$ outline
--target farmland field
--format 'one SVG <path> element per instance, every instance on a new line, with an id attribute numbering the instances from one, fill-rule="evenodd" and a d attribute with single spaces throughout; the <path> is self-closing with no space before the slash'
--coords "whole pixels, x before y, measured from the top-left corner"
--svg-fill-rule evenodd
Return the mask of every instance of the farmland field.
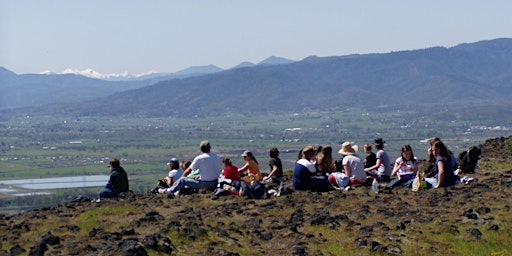
<path id="1" fill-rule="evenodd" d="M 0 126 L 3 131 L 0 140 L 1 145 L 0 160 L 0 181 L 23 178 L 44 178 L 69 176 L 108 175 L 107 162 L 112 158 L 119 158 L 130 177 L 132 190 L 137 193 L 147 191 L 155 185 L 155 181 L 168 173 L 167 161 L 173 156 L 181 160 L 191 160 L 199 152 L 198 142 L 206 139 L 212 143 L 212 151 L 223 157 L 230 157 L 235 165 L 242 165 L 243 161 L 239 154 L 245 150 L 253 151 L 263 171 L 267 171 L 268 150 L 272 147 L 277 147 L 286 170 L 292 169 L 299 150 L 306 145 L 332 145 L 336 153 L 343 141 L 353 141 L 361 147 L 366 143 L 372 143 L 374 138 L 383 137 L 386 142 L 386 150 L 392 159 L 398 158 L 400 146 L 410 144 L 418 158 L 426 158 L 426 145 L 422 140 L 435 136 L 440 137 L 457 153 L 472 145 L 478 145 L 488 138 L 510 135 L 510 123 L 494 124 L 484 124 L 477 120 L 456 119 L 444 120 L 431 116 L 404 112 L 370 113 L 356 109 L 348 109 L 342 112 L 328 112 L 312 111 L 305 113 L 274 114 L 255 116 L 244 116 L 237 114 L 226 114 L 218 117 L 180 119 L 176 118 L 96 117 L 17 116 L 0 122 Z M 3 195 L 2 208 L 28 207 L 39 202 L 57 202 L 78 193 L 95 197 L 100 187 L 92 188 L 51 190 L 51 196 L 37 195 L 37 197 L 54 197 L 50 200 L 23 200 Z"/>

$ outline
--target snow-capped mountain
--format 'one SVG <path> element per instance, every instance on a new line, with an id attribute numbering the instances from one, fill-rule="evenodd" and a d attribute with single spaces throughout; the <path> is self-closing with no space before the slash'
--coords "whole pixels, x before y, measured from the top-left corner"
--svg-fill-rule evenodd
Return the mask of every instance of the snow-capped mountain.
<path id="1" fill-rule="evenodd" d="M 125 80 L 147 76 L 159 73 L 157 72 L 152 71 L 140 74 L 133 74 L 126 72 L 118 73 L 114 73 L 104 74 L 89 68 L 82 70 L 72 68 L 68 68 L 63 71 L 64 72 L 58 73 L 47 71 L 42 72 L 39 74 L 73 74 L 80 75 L 92 78 L 100 79 L 105 80 Z"/>

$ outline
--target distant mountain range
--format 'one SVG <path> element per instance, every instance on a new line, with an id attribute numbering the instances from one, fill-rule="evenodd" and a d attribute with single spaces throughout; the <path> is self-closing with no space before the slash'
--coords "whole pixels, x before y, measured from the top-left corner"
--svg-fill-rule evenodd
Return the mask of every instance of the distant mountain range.
<path id="1" fill-rule="evenodd" d="M 72 113 L 78 115 L 125 115 L 172 116 L 216 115 L 227 112 L 258 113 L 322 110 L 342 110 L 353 107 L 372 109 L 393 109 L 397 110 L 496 105 L 511 105 L 512 91 L 512 39 L 495 39 L 473 43 L 467 43 L 448 48 L 440 47 L 387 53 L 325 57 L 309 57 L 300 61 L 293 61 L 272 57 L 268 64 L 243 63 L 228 70 L 218 70 L 212 65 L 208 72 L 200 68 L 191 68 L 189 73 L 179 78 L 162 76 L 144 80 L 116 81 L 107 81 L 72 75 L 18 75 L 0 68 L 0 89 L 7 93 L 0 96 L 2 108 L 32 106 L 48 103 L 66 102 L 59 92 L 67 91 L 71 97 L 79 91 L 83 95 L 83 101 L 76 105 L 76 97 L 72 104 L 46 106 L 38 109 L 58 113 Z"/>
<path id="2" fill-rule="evenodd" d="M 187 76 L 194 75 L 210 74 L 223 71 L 223 69 L 214 65 L 208 65 L 206 66 L 195 66 L 184 69 L 175 73 L 166 73 L 150 71 L 142 74 L 131 74 L 127 72 L 104 74 L 89 68 L 82 70 L 71 68 L 65 69 L 62 73 L 57 73 L 50 71 L 41 72 L 40 74 L 52 75 L 65 74 L 70 74 L 81 75 L 87 77 L 106 80 L 117 81 L 138 80 L 151 79 L 157 77 L 165 77 L 166 79 L 179 78 L 183 78 Z M 241 67 L 250 67 L 260 65 L 264 65 L 287 64 L 295 61 L 287 59 L 285 58 L 272 56 L 256 64 L 249 62 L 243 62 L 229 69 L 235 69 Z"/>
<path id="3" fill-rule="evenodd" d="M 0 89 L 2 93 L 0 96 L 0 109 L 27 107 L 38 106 L 55 103 L 68 103 L 84 101 L 102 97 L 114 93 L 143 87 L 151 85 L 161 81 L 198 76 L 220 72 L 224 70 L 214 65 L 208 65 L 206 66 L 195 66 L 173 73 L 161 73 L 149 72 L 144 74 L 132 75 L 128 73 L 112 74 L 105 74 L 89 69 L 82 70 L 72 69 L 67 69 L 60 73 L 55 73 L 50 71 L 46 71 L 39 74 L 24 74 L 18 75 L 0 66 Z M 291 63 L 295 61 L 279 57 L 272 56 L 256 64 L 248 62 L 244 62 L 232 68 L 263 66 Z"/>

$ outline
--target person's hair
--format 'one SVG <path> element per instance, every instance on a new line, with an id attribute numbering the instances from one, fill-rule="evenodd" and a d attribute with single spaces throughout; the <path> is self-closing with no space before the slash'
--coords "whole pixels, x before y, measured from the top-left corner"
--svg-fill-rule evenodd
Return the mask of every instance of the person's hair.
<path id="1" fill-rule="evenodd" d="M 201 152 L 206 153 L 210 152 L 211 148 L 211 146 L 209 145 L 205 145 L 207 146 L 201 146 Z"/>
<path id="2" fill-rule="evenodd" d="M 329 145 L 323 147 L 322 148 L 321 152 L 317 155 L 317 164 L 322 166 L 322 169 L 324 172 L 330 169 L 333 165 L 332 151 L 332 147 Z"/>
<path id="3" fill-rule="evenodd" d="M 447 151 L 450 156 L 450 159 L 453 152 L 451 150 L 446 147 L 446 146 L 439 137 L 433 137 L 428 140 L 428 141 L 431 147 L 432 146 L 437 142 L 439 142 L 443 143 L 446 148 Z M 435 162 L 435 157 L 433 157 L 433 158 Z"/>
<path id="4" fill-rule="evenodd" d="M 442 142 L 440 138 L 438 137 L 433 137 L 428 140 L 428 141 L 431 146 L 433 146 L 436 142 L 440 141 L 438 142 Z"/>
<path id="5" fill-rule="evenodd" d="M 324 148 L 320 145 L 319 145 L 317 146 L 316 147 L 316 154 L 320 154 L 318 153 L 322 152 L 322 148 Z"/>
<path id="6" fill-rule="evenodd" d="M 182 169 L 185 170 L 191 165 L 191 161 L 182 161 L 180 165 L 181 165 Z"/>
<path id="7" fill-rule="evenodd" d="M 308 160 L 310 160 L 316 153 L 316 151 L 314 147 L 312 146 L 306 146 L 302 151 L 302 158 L 304 158 Z"/>
<path id="8" fill-rule="evenodd" d="M 232 166 L 232 163 L 230 159 L 225 157 L 224 159 L 223 157 L 223 164 L 225 164 L 227 166 Z"/>
<path id="9" fill-rule="evenodd" d="M 279 155 L 279 150 L 276 148 L 274 147 L 270 149 L 269 154 L 270 158 L 277 158 Z"/>
<path id="10" fill-rule="evenodd" d="M 180 168 L 180 163 L 177 161 L 173 162 L 171 162 L 170 167 L 171 165 L 171 169 L 176 169 Z"/>
<path id="11" fill-rule="evenodd" d="M 248 157 L 253 160 L 258 164 L 258 162 L 255 157 L 252 153 L 253 152 L 247 152 L 247 157 Z"/>
<path id="12" fill-rule="evenodd" d="M 109 165 L 114 168 L 119 167 L 120 167 L 120 160 L 116 158 L 114 158 L 110 160 Z"/>
<path id="13" fill-rule="evenodd" d="M 410 161 L 415 162 L 414 158 L 414 154 L 411 146 L 407 144 L 408 145 L 404 145 L 401 149 L 401 156 L 403 161 L 406 162 L 407 160 L 406 158 L 405 160 L 404 152 L 409 151 L 411 152 L 411 157 Z"/>
<path id="14" fill-rule="evenodd" d="M 368 143 L 364 145 L 364 150 L 369 152 L 373 149 L 372 148 L 371 144 Z"/>
<path id="15" fill-rule="evenodd" d="M 440 155 L 444 158 L 449 162 L 451 161 L 451 155 L 448 150 L 444 143 L 440 142 L 442 141 L 436 141 L 433 146 L 434 148 L 439 150 L 440 151 Z"/>
<path id="16" fill-rule="evenodd" d="M 298 156 L 297 157 L 299 160 L 302 159 L 303 155 L 302 156 L 303 149 L 300 149 L 298 153 Z"/>

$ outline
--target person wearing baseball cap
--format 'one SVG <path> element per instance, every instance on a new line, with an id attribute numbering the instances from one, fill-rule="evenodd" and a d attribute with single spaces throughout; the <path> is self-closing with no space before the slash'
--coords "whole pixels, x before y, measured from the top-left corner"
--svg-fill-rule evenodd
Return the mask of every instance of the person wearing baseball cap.
<path id="1" fill-rule="evenodd" d="M 173 183 L 183 176 L 184 171 L 180 168 L 180 164 L 178 160 L 179 159 L 174 158 L 170 158 L 172 159 L 166 164 L 169 165 L 169 173 L 167 178 L 166 179 L 167 184 L 169 187 L 172 186 Z"/>

